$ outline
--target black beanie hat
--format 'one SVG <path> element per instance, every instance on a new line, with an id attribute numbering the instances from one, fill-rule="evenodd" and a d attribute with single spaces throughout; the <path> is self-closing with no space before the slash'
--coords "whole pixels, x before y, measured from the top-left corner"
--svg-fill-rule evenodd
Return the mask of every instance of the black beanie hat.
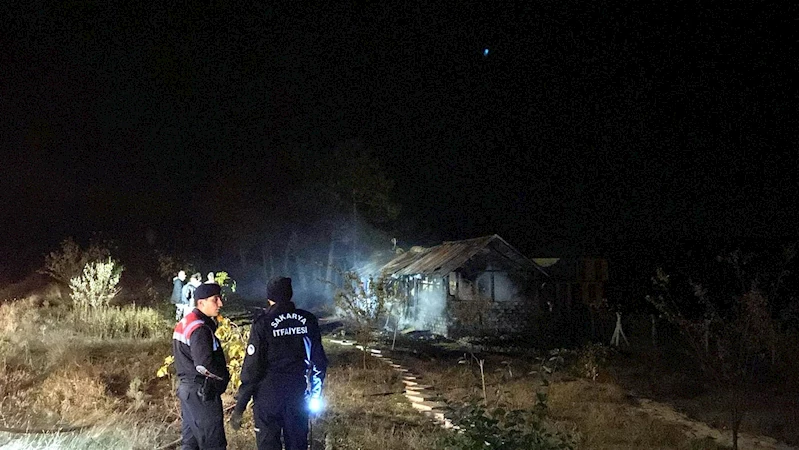
<path id="1" fill-rule="evenodd" d="M 194 298 L 197 300 L 201 300 L 209 298 L 221 294 L 221 289 L 220 285 L 213 283 L 206 283 L 200 285 L 195 289 L 194 294 Z"/>
<path id="2" fill-rule="evenodd" d="M 272 279 L 271 279 L 267 286 L 267 299 L 277 303 L 290 302 L 293 295 L 293 292 L 291 282 L 291 278 L 283 277 L 277 277 Z"/>

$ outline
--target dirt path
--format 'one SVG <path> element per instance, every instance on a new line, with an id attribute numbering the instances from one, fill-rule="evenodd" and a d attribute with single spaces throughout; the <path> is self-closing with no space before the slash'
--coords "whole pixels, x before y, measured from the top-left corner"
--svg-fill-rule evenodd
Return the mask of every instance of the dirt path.
<path id="1" fill-rule="evenodd" d="M 666 404 L 643 398 L 638 398 L 640 408 L 651 416 L 669 423 L 674 423 L 683 426 L 688 434 L 696 438 L 710 437 L 723 445 L 732 446 L 732 432 L 715 429 L 702 422 L 695 421 Z M 752 435 L 741 433 L 739 437 L 739 450 L 799 450 L 799 448 L 778 441 L 769 437 Z"/>

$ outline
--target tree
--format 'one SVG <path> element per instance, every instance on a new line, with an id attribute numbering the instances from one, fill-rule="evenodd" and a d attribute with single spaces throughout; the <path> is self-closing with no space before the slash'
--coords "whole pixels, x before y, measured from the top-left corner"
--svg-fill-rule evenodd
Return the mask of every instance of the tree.
<path id="1" fill-rule="evenodd" d="M 354 326 L 356 334 L 356 341 L 363 347 L 364 355 L 363 364 L 366 369 L 366 355 L 371 339 L 372 330 L 376 328 L 380 320 L 386 311 L 387 299 L 387 291 L 383 277 L 376 279 L 370 277 L 364 282 L 356 272 L 349 271 L 341 274 L 343 281 L 335 296 L 335 303 L 349 322 Z"/>
<path id="2" fill-rule="evenodd" d="M 394 350 L 395 346 L 397 333 L 400 325 L 407 317 L 410 297 L 407 291 L 403 286 L 403 283 L 395 281 L 385 281 L 387 276 L 382 274 L 381 278 L 384 282 L 384 289 L 386 293 L 387 313 L 386 329 L 390 321 L 393 316 L 394 321 L 391 350 Z"/>
<path id="3" fill-rule="evenodd" d="M 762 367 L 768 354 L 775 348 L 776 328 L 769 305 L 769 291 L 776 292 L 780 287 L 773 285 L 784 278 L 786 264 L 794 257 L 792 252 L 786 252 L 782 265 L 770 266 L 757 263 L 762 260 L 762 255 L 736 250 L 725 256 L 716 257 L 714 263 L 700 261 L 686 265 L 705 269 L 686 273 L 669 274 L 661 267 L 653 278 L 654 293 L 646 298 L 670 322 L 676 325 L 684 336 L 694 356 L 705 373 L 726 391 L 734 449 L 738 448 L 737 442 L 740 425 L 745 413 L 744 396 L 756 379 L 758 367 Z"/>
<path id="4" fill-rule="evenodd" d="M 374 238 L 371 227 L 385 227 L 397 218 L 401 206 L 392 199 L 394 181 L 387 176 L 374 150 L 357 140 L 349 140 L 338 145 L 328 158 L 317 161 L 322 164 L 316 168 L 320 171 L 321 185 L 325 186 L 337 201 L 338 210 L 345 217 L 350 217 L 348 240 L 350 244 L 352 266 L 359 266 L 364 248 L 370 247 Z"/>
<path id="5" fill-rule="evenodd" d="M 94 262 L 103 260 L 110 257 L 110 250 L 106 247 L 96 244 L 92 244 L 86 249 L 81 248 L 72 237 L 68 237 L 61 242 L 59 250 L 51 252 L 45 256 L 45 264 L 40 273 L 48 275 L 57 281 L 65 285 L 70 285 L 72 279 L 80 275 L 89 262 Z"/>

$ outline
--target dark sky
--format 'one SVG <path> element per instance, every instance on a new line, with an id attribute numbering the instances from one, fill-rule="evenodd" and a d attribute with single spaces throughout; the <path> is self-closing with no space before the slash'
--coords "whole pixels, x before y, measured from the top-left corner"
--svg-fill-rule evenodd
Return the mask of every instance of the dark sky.
<path id="1" fill-rule="evenodd" d="M 303 6 L 304 2 L 201 2 L 200 6 L 80 1 L 32 3 L 27 7 L 0 6 L 0 108 L 3 175 L 0 189 L 3 267 L 12 265 L 11 256 L 34 258 L 65 236 L 92 232 L 141 232 L 149 226 L 167 231 L 230 186 L 269 190 L 290 182 L 285 161 L 297 150 L 324 152 L 351 138 L 372 147 L 395 185 L 403 216 L 445 240 L 498 233 L 525 251 L 546 249 L 549 242 L 584 244 L 681 237 L 758 236 L 794 237 L 797 233 L 797 123 L 799 103 L 797 9 L 779 2 L 648 2 L 559 0 L 538 2 L 322 2 L 330 5 Z"/>

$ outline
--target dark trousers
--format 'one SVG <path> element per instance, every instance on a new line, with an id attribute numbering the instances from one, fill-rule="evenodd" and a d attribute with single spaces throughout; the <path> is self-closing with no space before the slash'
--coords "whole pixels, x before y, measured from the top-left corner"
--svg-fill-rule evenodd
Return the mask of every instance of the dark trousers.
<path id="1" fill-rule="evenodd" d="M 201 384 L 180 382 L 177 393 L 181 406 L 182 428 L 182 450 L 223 450 L 227 448 L 227 444 L 224 429 L 222 402 L 220 396 L 215 396 L 213 400 L 204 401 L 196 394 Z"/>
<path id="2" fill-rule="evenodd" d="M 304 376 L 286 376 L 278 374 L 268 374 L 262 382 L 256 395 L 254 403 L 254 415 L 256 431 L 257 450 L 282 450 L 281 435 L 285 444 L 285 450 L 307 450 L 309 417 L 306 405 L 305 396 L 306 382 Z"/>

